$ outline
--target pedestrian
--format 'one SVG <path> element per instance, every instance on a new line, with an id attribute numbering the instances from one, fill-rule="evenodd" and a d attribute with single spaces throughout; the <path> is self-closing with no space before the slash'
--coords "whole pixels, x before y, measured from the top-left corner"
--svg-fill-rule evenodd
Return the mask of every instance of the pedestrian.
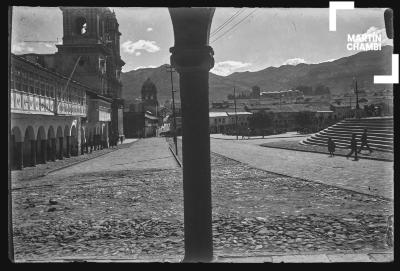
<path id="1" fill-rule="evenodd" d="M 370 155 L 373 151 L 371 150 L 367 141 L 367 129 L 365 128 L 363 133 L 361 137 L 361 143 L 360 147 L 358 151 L 358 153 L 360 153 L 363 147 L 366 146 L 370 153 Z"/>
<path id="2" fill-rule="evenodd" d="M 357 153 L 357 144 L 356 135 L 354 132 L 352 135 L 350 146 L 351 151 L 346 155 L 347 160 L 354 152 L 354 156 L 355 155 L 354 161 L 357 161 L 358 160 Z"/>
<path id="3" fill-rule="evenodd" d="M 335 144 L 331 137 L 329 137 L 328 140 L 328 150 L 331 158 L 332 156 L 333 158 L 334 154 L 336 145 Z"/>

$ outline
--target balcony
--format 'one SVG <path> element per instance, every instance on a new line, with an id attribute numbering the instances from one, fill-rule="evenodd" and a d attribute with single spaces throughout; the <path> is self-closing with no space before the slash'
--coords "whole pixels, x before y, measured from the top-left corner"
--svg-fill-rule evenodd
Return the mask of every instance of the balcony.
<path id="1" fill-rule="evenodd" d="M 55 115 L 55 99 L 51 97 L 41 96 L 41 95 L 24 92 L 12 89 L 10 95 L 11 93 L 11 102 L 10 100 L 11 113 L 33 114 L 48 115 Z M 82 116 L 86 116 L 87 110 L 85 105 L 69 102 L 62 101 L 58 101 L 57 106 L 57 114 L 61 115 Z"/>

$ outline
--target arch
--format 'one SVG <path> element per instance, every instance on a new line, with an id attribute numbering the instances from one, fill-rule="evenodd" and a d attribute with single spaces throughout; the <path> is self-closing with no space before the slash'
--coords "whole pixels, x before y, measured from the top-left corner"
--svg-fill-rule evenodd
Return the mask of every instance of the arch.
<path id="1" fill-rule="evenodd" d="M 70 135 L 76 137 L 77 135 L 77 130 L 75 125 L 73 125 L 72 124 L 71 131 Z"/>
<path id="2" fill-rule="evenodd" d="M 70 132 L 71 132 L 69 126 L 67 125 L 65 125 L 64 130 L 64 137 L 70 136 L 71 135 Z"/>
<path id="3" fill-rule="evenodd" d="M 31 140 L 36 140 L 36 139 L 33 127 L 32 126 L 28 126 L 25 131 L 24 142 L 26 138 L 28 141 Z"/>
<path id="4" fill-rule="evenodd" d="M 11 133 L 14 137 L 14 141 L 17 142 L 23 142 L 23 140 L 21 132 L 19 128 L 19 127 L 16 126 L 12 128 L 12 132 Z"/>
<path id="5" fill-rule="evenodd" d="M 71 149 L 71 153 L 73 156 L 77 156 L 78 154 L 78 145 L 77 130 L 76 125 L 72 125 L 71 128 L 71 135 L 70 139 Z"/>
<path id="6" fill-rule="evenodd" d="M 78 16 L 75 20 L 75 30 L 76 34 L 81 35 L 82 35 L 86 34 L 87 30 L 87 20 L 82 16 Z"/>
<path id="7" fill-rule="evenodd" d="M 43 126 L 40 126 L 38 129 L 37 136 L 37 140 L 45 140 L 46 138 L 46 134 L 45 130 Z"/>
<path id="8" fill-rule="evenodd" d="M 53 126 L 49 125 L 51 126 L 48 128 L 47 138 L 50 139 L 55 138 L 55 135 Z"/>
<path id="9" fill-rule="evenodd" d="M 58 138 L 63 137 L 63 132 L 61 126 L 58 126 L 57 128 L 56 137 Z"/>

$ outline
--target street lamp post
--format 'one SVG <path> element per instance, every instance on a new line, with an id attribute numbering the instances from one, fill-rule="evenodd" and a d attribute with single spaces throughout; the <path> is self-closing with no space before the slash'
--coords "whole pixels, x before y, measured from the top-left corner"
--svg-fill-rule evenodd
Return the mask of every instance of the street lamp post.
<path id="1" fill-rule="evenodd" d="M 355 86 L 356 102 L 356 118 L 359 118 L 359 113 L 358 115 L 359 111 L 359 106 L 358 93 L 357 84 L 357 80 L 355 80 Z"/>
<path id="2" fill-rule="evenodd" d="M 211 192 L 210 140 L 209 131 L 209 70 L 214 66 L 213 49 L 209 45 L 210 28 L 215 8 L 169 8 L 174 34 L 174 47 L 170 48 L 172 65 L 180 75 L 180 91 L 182 118 L 183 181 L 185 254 L 183 262 L 209 262 L 213 260 L 212 217 Z"/>
<path id="3" fill-rule="evenodd" d="M 235 116 L 235 126 L 236 136 L 236 140 L 238 140 L 238 129 L 237 120 L 238 122 L 237 113 L 236 101 L 236 97 L 235 86 L 234 88 L 234 100 Z"/>
<path id="4" fill-rule="evenodd" d="M 175 108 L 174 93 L 176 92 L 173 87 L 173 78 L 172 74 L 174 71 L 172 66 L 167 67 L 167 68 L 170 73 L 171 79 L 171 84 L 172 102 L 172 107 L 173 105 L 172 111 L 174 127 L 173 128 L 174 130 L 173 135 L 173 139 L 175 147 L 175 152 L 177 156 L 178 154 L 177 138 L 177 134 L 176 117 Z"/>

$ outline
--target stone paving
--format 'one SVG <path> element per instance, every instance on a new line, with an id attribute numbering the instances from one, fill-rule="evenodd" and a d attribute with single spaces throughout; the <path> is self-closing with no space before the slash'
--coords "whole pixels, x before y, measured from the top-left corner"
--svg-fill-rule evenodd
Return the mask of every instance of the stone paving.
<path id="1" fill-rule="evenodd" d="M 132 261 L 151 261 L 159 259 L 178 261 L 182 258 L 184 249 L 183 236 L 183 217 L 182 172 L 169 151 L 165 138 L 142 139 L 129 147 L 53 173 L 31 182 L 13 181 L 13 218 L 15 254 L 17 261 L 92 258 L 107 260 L 128 259 Z M 260 255 L 277 255 L 343 253 L 363 254 L 370 253 L 391 252 L 392 248 L 387 245 L 387 217 L 393 213 L 393 202 L 381 198 L 352 192 L 318 183 L 279 175 L 252 167 L 213 153 L 212 158 L 213 227 L 214 252 L 216 256 L 241 255 L 245 257 Z M 127 161 L 126 165 L 119 165 L 122 160 Z M 148 169 L 142 165 L 145 161 Z"/>
<path id="2" fill-rule="evenodd" d="M 264 147 L 251 143 L 252 140 L 227 140 L 211 139 L 211 151 L 215 152 L 249 165 L 253 167 L 277 173 L 336 186 L 372 195 L 393 199 L 393 162 L 378 161 L 362 159 L 355 161 L 338 156 L 332 158 L 325 154 L 297 151 Z"/>

